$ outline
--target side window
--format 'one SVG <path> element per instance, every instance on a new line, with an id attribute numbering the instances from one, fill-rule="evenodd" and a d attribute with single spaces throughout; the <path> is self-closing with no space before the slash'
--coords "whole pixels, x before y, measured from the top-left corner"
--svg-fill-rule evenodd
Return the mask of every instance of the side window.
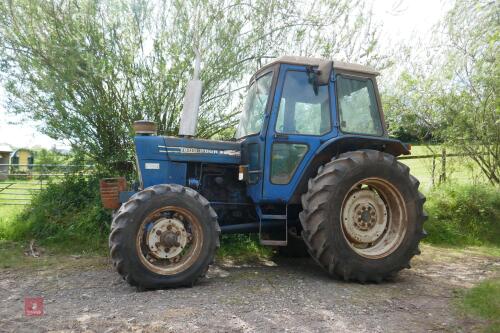
<path id="1" fill-rule="evenodd" d="M 276 143 L 272 144 L 271 165 L 271 182 L 274 184 L 288 184 L 294 174 L 297 167 L 308 150 L 308 146 L 304 144 Z"/>
<path id="2" fill-rule="evenodd" d="M 371 80 L 356 79 L 340 76 L 337 76 L 337 88 L 340 124 L 341 130 L 345 132 L 374 135 L 383 135 L 383 130 L 376 100 L 373 84 Z"/>
<path id="3" fill-rule="evenodd" d="M 249 164 L 248 169 L 249 173 L 249 177 L 248 181 L 250 184 L 254 184 L 258 182 L 259 180 L 260 169 L 259 158 L 260 160 L 259 153 L 259 145 L 255 143 L 248 144 Z"/>
<path id="4" fill-rule="evenodd" d="M 307 73 L 299 71 L 288 71 L 286 74 L 282 92 L 277 120 L 275 130 L 280 133 L 289 134 L 321 135 L 330 131 L 331 127 L 328 86 L 319 86 L 317 95 L 315 93 L 312 84 L 309 82 Z"/>

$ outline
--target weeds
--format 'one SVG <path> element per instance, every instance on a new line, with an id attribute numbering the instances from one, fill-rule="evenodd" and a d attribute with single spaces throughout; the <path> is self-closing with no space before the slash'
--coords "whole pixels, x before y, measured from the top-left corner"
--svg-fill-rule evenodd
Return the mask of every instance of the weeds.
<path id="1" fill-rule="evenodd" d="M 110 215 L 101 207 L 98 189 L 98 180 L 94 178 L 89 178 L 82 176 L 69 176 L 56 183 L 49 183 L 46 189 L 33 197 L 31 204 L 14 217 L 10 217 L 0 225 L 0 238 L 18 241 L 34 239 L 44 245 L 70 252 L 76 250 L 90 252 L 101 252 L 105 247 L 105 240 L 109 232 Z"/>
<path id="2" fill-rule="evenodd" d="M 221 240 L 221 247 L 217 253 L 218 258 L 222 260 L 231 260 L 237 262 L 258 262 L 270 258 L 273 254 L 272 248 L 260 245 L 257 234 L 244 235 L 238 234 L 232 235 L 222 235 Z"/>
<path id="3" fill-rule="evenodd" d="M 449 184 L 436 188 L 427 194 L 427 202 L 425 207 L 430 219 L 423 225 L 429 234 L 425 241 L 434 244 L 458 246 L 480 246 L 485 245 L 500 246 L 500 191 L 495 187 L 490 186 L 464 185 Z"/>

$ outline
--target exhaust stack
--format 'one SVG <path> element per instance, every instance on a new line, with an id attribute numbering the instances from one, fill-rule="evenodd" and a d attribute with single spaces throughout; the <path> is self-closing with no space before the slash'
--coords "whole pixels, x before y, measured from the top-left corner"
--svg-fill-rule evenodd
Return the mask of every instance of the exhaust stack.
<path id="1" fill-rule="evenodd" d="M 195 60 L 195 64 L 193 78 L 188 82 L 184 99 L 183 108 L 180 121 L 179 135 L 190 137 L 195 135 L 197 125 L 200 101 L 201 101 L 202 83 L 199 78 L 201 57 L 199 52 L 195 47 L 194 52 L 196 57 Z"/>

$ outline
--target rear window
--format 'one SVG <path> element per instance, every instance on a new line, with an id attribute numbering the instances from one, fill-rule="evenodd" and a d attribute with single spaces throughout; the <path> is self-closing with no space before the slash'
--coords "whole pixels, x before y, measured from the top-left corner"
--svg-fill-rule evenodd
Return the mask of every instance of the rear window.
<path id="1" fill-rule="evenodd" d="M 373 82 L 369 79 L 361 79 L 346 77 L 339 75 L 337 78 L 337 89 L 340 123 L 340 127 L 343 132 L 362 134 L 375 135 L 380 136 L 384 134 L 374 90 Z"/>

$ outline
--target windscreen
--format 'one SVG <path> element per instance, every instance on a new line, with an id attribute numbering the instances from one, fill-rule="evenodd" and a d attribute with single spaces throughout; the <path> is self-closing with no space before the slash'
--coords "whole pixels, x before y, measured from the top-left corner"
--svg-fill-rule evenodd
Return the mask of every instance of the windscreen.
<path id="1" fill-rule="evenodd" d="M 270 89 L 272 81 L 272 71 L 259 78 L 251 84 L 248 90 L 243 112 L 241 116 L 239 125 L 235 135 L 236 139 L 250 135 L 259 133 L 262 128 L 264 120 L 266 106 L 270 92 Z"/>

